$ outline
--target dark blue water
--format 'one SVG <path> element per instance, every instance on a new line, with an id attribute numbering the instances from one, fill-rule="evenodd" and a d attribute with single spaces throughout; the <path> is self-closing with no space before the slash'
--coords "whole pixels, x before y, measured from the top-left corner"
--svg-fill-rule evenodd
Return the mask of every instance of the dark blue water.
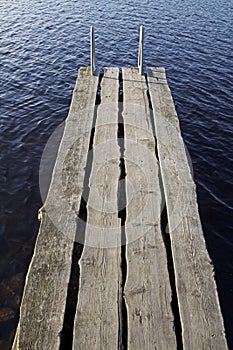
<path id="1" fill-rule="evenodd" d="M 180 119 L 183 136 L 192 159 L 202 222 L 209 251 L 214 263 L 221 305 L 230 348 L 233 348 L 233 221 L 232 216 L 233 170 L 232 159 L 233 113 L 231 101 L 232 97 L 233 57 L 232 53 L 233 35 L 233 0 L 219 0 L 161 0 L 153 1 L 123 0 L 97 1 L 93 0 L 7 1 L 1 0 L 0 5 L 1 39 L 0 54 L 0 165 L 0 319 L 0 349 L 10 349 L 18 319 L 19 306 L 25 276 L 32 253 L 38 228 L 37 211 L 41 204 L 38 181 L 39 165 L 43 149 L 51 133 L 67 116 L 72 91 L 79 67 L 89 65 L 89 25 L 95 25 L 97 60 L 98 66 L 137 66 L 137 46 L 139 25 L 143 24 L 145 29 L 145 66 L 162 66 L 166 68 L 169 82 Z"/>

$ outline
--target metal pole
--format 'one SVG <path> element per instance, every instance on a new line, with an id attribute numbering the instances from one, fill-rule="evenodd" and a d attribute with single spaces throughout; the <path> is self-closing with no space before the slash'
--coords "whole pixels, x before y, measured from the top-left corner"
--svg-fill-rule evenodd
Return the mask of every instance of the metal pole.
<path id="1" fill-rule="evenodd" d="M 143 26 L 140 26 L 139 44 L 138 55 L 138 64 L 139 74 L 143 75 Z"/>
<path id="2" fill-rule="evenodd" d="M 90 28 L 90 52 L 91 74 L 94 75 L 96 66 L 96 59 L 95 48 L 94 33 L 94 29 L 92 25 Z"/>

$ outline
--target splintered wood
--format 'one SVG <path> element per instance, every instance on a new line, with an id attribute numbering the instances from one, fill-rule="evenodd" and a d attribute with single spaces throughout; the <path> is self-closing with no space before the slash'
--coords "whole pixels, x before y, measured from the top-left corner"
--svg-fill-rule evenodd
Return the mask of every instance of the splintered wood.
<path id="1" fill-rule="evenodd" d="M 12 350 L 50 349 L 55 350 L 71 349 L 76 350 L 153 349 L 205 349 L 225 350 L 227 346 L 213 269 L 207 250 L 199 216 L 195 189 L 184 143 L 181 136 L 179 122 L 163 68 L 150 68 L 145 75 L 140 75 L 136 68 L 123 68 L 121 74 L 118 68 L 105 68 L 103 76 L 92 76 L 89 68 L 80 68 L 57 157 L 48 194 L 44 205 L 40 212 L 41 224 L 32 259 L 28 272 L 20 312 L 20 317 Z M 77 301 L 67 299 L 74 263 L 78 270 L 76 291 Z M 81 257 L 77 263 L 74 254 L 74 244 L 79 246 Z M 67 323 L 67 303 L 72 305 L 74 318 L 68 315 L 69 325 Z"/>

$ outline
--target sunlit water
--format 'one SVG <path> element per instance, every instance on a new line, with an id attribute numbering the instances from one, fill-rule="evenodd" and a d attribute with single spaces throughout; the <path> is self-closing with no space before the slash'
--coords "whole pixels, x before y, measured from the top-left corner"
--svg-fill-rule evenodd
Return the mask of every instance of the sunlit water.
<path id="1" fill-rule="evenodd" d="M 214 262 L 219 292 L 229 343 L 233 346 L 232 326 L 233 322 L 233 278 L 232 195 L 233 191 L 232 140 L 233 133 L 231 104 L 233 59 L 232 54 L 233 23 L 232 18 L 233 2 L 224 0 L 182 0 L 135 1 L 117 0 L 113 1 L 65 0 L 58 1 L 14 0 L 0 2 L 1 43 L 0 52 L 0 94 L 1 98 L 0 131 L 1 160 L 0 177 L 0 221 L 0 349 L 9 349 L 18 319 L 19 306 L 25 276 L 32 253 L 38 228 L 37 211 L 41 204 L 38 181 L 38 170 L 43 149 L 51 133 L 67 116 L 72 91 L 79 67 L 89 65 L 89 26 L 94 24 L 96 35 L 97 66 L 137 66 L 137 46 L 139 25 L 143 24 L 145 29 L 145 66 L 162 66 L 166 68 L 169 82 L 180 119 L 183 136 L 192 159 L 202 222 L 210 254 Z"/>

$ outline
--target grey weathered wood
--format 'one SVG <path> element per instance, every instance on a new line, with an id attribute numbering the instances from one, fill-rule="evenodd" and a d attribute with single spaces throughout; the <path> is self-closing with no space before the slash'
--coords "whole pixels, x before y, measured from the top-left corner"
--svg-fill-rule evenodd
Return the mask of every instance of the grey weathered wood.
<path id="1" fill-rule="evenodd" d="M 75 316 L 73 349 L 87 350 L 92 349 L 118 349 L 119 333 L 119 291 L 121 279 L 120 268 L 120 255 L 121 229 L 118 214 L 117 195 L 120 172 L 119 164 L 120 152 L 117 140 L 118 120 L 118 108 L 119 70 L 116 68 L 106 69 L 101 85 L 101 103 L 98 109 L 94 139 L 93 162 L 89 183 L 90 191 L 87 208 L 87 223 L 85 237 L 85 244 L 80 261 L 80 287 L 78 295 L 77 311 Z"/>
<path id="2" fill-rule="evenodd" d="M 47 199 L 40 215 L 42 220 L 32 260 L 28 272 L 20 312 L 20 318 L 13 347 L 14 350 L 59 349 L 60 343 L 60 334 L 63 324 L 67 293 L 67 288 L 70 276 L 72 252 L 76 229 L 76 218 L 80 203 L 91 130 L 94 112 L 98 78 L 91 76 L 90 68 L 80 68 L 68 117 L 66 123 L 55 166 Z"/>
<path id="3" fill-rule="evenodd" d="M 180 130 L 179 123 L 163 68 L 150 68 L 148 72 L 149 89 L 154 113 L 159 157 L 168 215 L 168 226 L 171 239 L 171 245 L 175 271 L 175 278 L 182 328 L 183 345 L 186 350 L 199 349 L 227 349 L 223 323 L 217 293 L 213 269 L 206 247 L 198 211 L 195 185 L 193 180 Z"/>
<path id="4" fill-rule="evenodd" d="M 80 239 L 79 229 L 83 224 L 82 220 L 77 218 L 82 194 L 87 202 L 87 221 L 83 253 L 80 262 L 80 286 L 74 328 L 73 349 L 117 349 L 122 347 L 122 299 L 124 295 L 127 311 L 129 349 L 177 349 L 171 305 L 172 294 L 169 280 L 167 255 L 161 225 L 161 214 L 163 207 L 163 188 L 165 196 L 178 302 L 182 329 L 183 349 L 227 349 L 223 323 L 212 266 L 206 247 L 197 207 L 196 191 L 180 131 L 179 123 L 163 68 L 148 69 L 148 83 L 153 109 L 150 115 L 145 77 L 140 75 L 137 69 L 123 69 L 124 99 L 123 113 L 125 133 L 126 201 L 126 220 L 125 225 L 127 274 L 125 288 L 122 292 L 121 228 L 118 212 L 122 203 L 117 196 L 124 186 L 119 183 L 120 171 L 119 162 L 121 155 L 117 138 L 118 124 L 118 107 L 119 69 L 107 68 L 102 81 L 101 103 L 98 107 L 93 148 L 88 159 L 93 159 L 93 164 L 86 164 L 93 120 L 96 115 L 95 100 L 99 77 L 91 75 L 91 68 L 81 68 L 79 73 L 57 158 L 46 202 L 40 212 L 41 224 L 32 260 L 27 275 L 20 313 L 20 318 L 12 350 L 47 349 L 58 350 L 60 346 L 60 333 L 63 327 L 68 285 L 70 276 L 73 245 L 75 239 Z M 83 188 L 85 175 L 90 166 L 89 193 Z M 156 157 L 154 133 L 156 133 L 159 161 Z"/>
<path id="5" fill-rule="evenodd" d="M 123 68 L 123 80 L 124 104 L 123 113 L 125 133 L 125 151 L 126 185 L 127 216 L 125 225 L 126 241 L 127 278 L 124 292 L 128 315 L 128 349 L 176 349 L 176 337 L 174 331 L 174 322 L 171 307 L 171 290 L 168 273 L 166 252 L 161 229 L 162 198 L 160 188 L 158 161 L 155 154 L 155 142 L 152 129 L 145 77 L 140 75 L 137 69 L 131 69 Z"/>

